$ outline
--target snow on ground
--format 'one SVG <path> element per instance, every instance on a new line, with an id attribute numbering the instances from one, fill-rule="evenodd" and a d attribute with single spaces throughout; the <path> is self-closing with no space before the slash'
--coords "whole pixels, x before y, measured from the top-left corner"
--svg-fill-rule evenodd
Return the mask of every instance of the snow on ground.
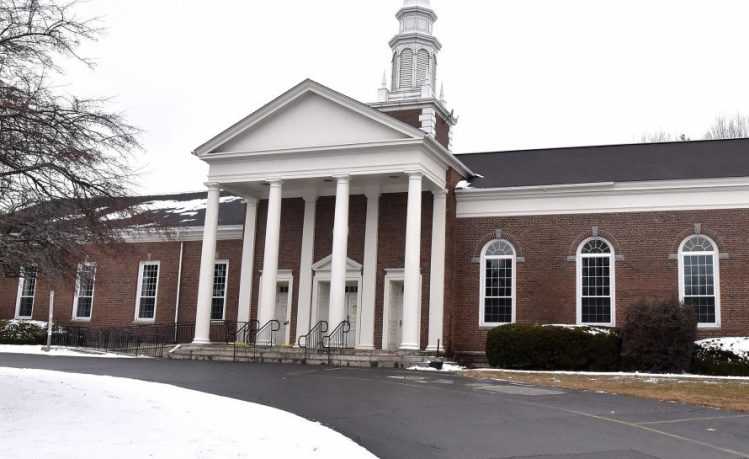
<path id="1" fill-rule="evenodd" d="M 734 338 L 713 338 L 697 341 L 696 344 L 706 349 L 715 349 L 732 352 L 734 354 L 744 359 L 749 360 L 749 337 L 736 337 Z"/>
<path id="2" fill-rule="evenodd" d="M 264 406 L 167 385 L 114 377 L 64 373 L 40 370 L 0 368 L 0 441 L 3 457 L 22 458 L 52 457 L 59 458 L 79 458 L 101 452 L 101 456 L 114 459 L 147 457 L 168 458 L 308 458 L 375 458 L 372 454 L 351 440 L 332 430 L 287 412 Z"/>
<path id="3" fill-rule="evenodd" d="M 503 369 L 483 368 L 472 370 L 463 370 L 466 372 L 488 372 L 486 373 L 496 372 L 535 374 L 597 376 L 618 377 L 627 378 L 625 377 L 648 378 L 652 380 L 673 378 L 682 379 L 717 380 L 736 380 L 749 382 L 749 377 L 731 376 L 715 376 L 687 374 L 665 374 L 649 373 L 627 372 L 607 372 L 577 371 L 552 371 L 530 370 L 515 370 Z"/>
<path id="4" fill-rule="evenodd" d="M 117 354 L 98 352 L 92 350 L 80 351 L 70 348 L 52 346 L 49 352 L 44 350 L 45 346 L 35 345 L 0 345 L 0 354 L 4 353 L 13 354 L 25 354 L 50 356 L 83 357 L 114 358 L 133 358 L 135 357 Z"/>
<path id="5" fill-rule="evenodd" d="M 461 366 L 454 362 L 444 362 L 441 369 L 439 369 L 429 366 L 412 366 L 407 369 L 410 370 L 417 371 L 436 372 L 458 372 L 464 370 L 464 367 Z"/>
<path id="6" fill-rule="evenodd" d="M 3 321 L 9 326 L 15 326 L 21 324 L 33 325 L 46 330 L 47 328 L 47 322 L 32 320 L 22 320 L 14 319 L 12 320 Z"/>
<path id="7" fill-rule="evenodd" d="M 604 334 L 609 335 L 612 331 L 612 327 L 595 326 L 587 325 L 565 324 L 546 324 L 542 327 L 557 327 L 571 329 L 581 329 L 588 334 L 593 335 Z"/>

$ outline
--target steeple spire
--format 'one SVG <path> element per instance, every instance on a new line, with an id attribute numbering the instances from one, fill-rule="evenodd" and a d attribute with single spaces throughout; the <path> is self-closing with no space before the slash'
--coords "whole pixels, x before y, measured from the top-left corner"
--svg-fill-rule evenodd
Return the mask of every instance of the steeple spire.
<path id="1" fill-rule="evenodd" d="M 386 81 L 378 90 L 378 102 L 371 105 L 384 112 L 389 113 L 418 127 L 449 149 L 452 137 L 452 128 L 457 121 L 452 112 L 445 106 L 444 93 L 437 95 L 437 57 L 442 45 L 433 33 L 437 15 L 431 7 L 430 0 L 404 0 L 403 6 L 396 14 L 399 24 L 399 32 L 388 42 L 392 52 L 392 76 L 389 89 Z M 414 123 L 414 115 L 418 115 L 418 123 Z"/>

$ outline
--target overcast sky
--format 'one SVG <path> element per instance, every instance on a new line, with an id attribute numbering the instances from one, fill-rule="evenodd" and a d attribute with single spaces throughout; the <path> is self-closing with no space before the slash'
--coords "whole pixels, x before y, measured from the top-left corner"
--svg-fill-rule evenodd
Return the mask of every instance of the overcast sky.
<path id="1" fill-rule="evenodd" d="M 455 153 L 483 151 L 634 142 L 644 133 L 661 130 L 700 139 L 717 114 L 749 113 L 749 49 L 746 21 L 749 16 L 749 0 L 431 0 L 439 17 L 434 33 L 443 43 L 438 70 L 438 85 L 444 83 L 448 103 L 460 118 L 454 136 Z M 64 90 L 87 96 L 113 96 L 112 109 L 124 111 L 130 122 L 143 129 L 144 154 L 138 159 L 142 175 L 139 194 L 202 190 L 208 168 L 189 153 L 200 144 L 308 77 L 361 101 L 375 102 L 384 69 L 389 70 L 390 50 L 386 42 L 397 32 L 396 13 L 403 0 L 90 0 L 78 8 L 81 16 L 99 15 L 108 32 L 97 42 L 84 46 L 82 52 L 99 63 L 93 72 L 79 64 L 69 64 Z"/>

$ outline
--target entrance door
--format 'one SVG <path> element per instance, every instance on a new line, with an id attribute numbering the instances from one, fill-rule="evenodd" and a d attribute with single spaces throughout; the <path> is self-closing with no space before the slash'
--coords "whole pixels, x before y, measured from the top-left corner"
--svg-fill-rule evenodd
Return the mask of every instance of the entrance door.
<path id="1" fill-rule="evenodd" d="M 311 324 L 311 327 L 314 327 L 318 322 L 323 321 L 329 322 L 329 311 L 330 289 L 330 283 L 321 281 L 318 285 L 317 306 L 317 314 L 315 322 Z"/>
<path id="2" fill-rule="evenodd" d="M 351 285 L 346 287 L 346 295 L 345 297 L 347 320 L 350 324 L 350 330 L 347 336 L 346 348 L 354 348 L 356 344 L 358 317 L 358 289 L 357 285 Z"/>
<path id="3" fill-rule="evenodd" d="M 280 330 L 275 335 L 274 340 L 275 344 L 284 345 L 288 344 L 286 339 L 289 322 L 287 313 L 289 294 L 289 285 L 279 284 L 278 289 L 278 293 L 276 298 L 275 315 L 275 319 L 279 321 L 281 326 Z"/>
<path id="4" fill-rule="evenodd" d="M 401 344 L 403 315 L 403 295 L 404 291 L 403 282 L 392 282 L 390 292 L 389 305 L 390 303 L 388 330 L 388 350 L 398 350 Z"/>

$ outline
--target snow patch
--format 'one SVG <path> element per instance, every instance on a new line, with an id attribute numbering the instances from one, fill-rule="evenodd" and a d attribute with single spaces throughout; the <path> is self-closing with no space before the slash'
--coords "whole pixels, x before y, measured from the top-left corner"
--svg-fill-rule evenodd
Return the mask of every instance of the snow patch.
<path id="1" fill-rule="evenodd" d="M 456 184 L 455 189 L 470 189 L 471 187 L 470 182 L 467 180 L 461 180 Z"/>
<path id="2" fill-rule="evenodd" d="M 204 211 L 207 206 L 207 198 L 200 198 L 186 201 L 174 200 L 153 200 L 144 202 L 140 206 L 145 212 L 152 211 L 160 211 L 187 217 L 193 217 L 198 215 L 199 211 Z M 129 218 L 129 214 L 125 212 L 113 212 L 101 218 L 112 221 Z M 235 196 L 226 196 L 219 199 L 220 204 L 225 204 L 242 200 L 243 198 Z"/>
<path id="3" fill-rule="evenodd" d="M 0 345 L 0 354 L 4 353 L 9 354 L 42 355 L 46 356 L 83 357 L 110 358 L 135 358 L 132 356 L 127 356 L 118 354 L 98 352 L 92 350 L 80 351 L 70 348 L 52 346 L 49 352 L 44 350 L 45 346 L 35 345 Z"/>
<path id="4" fill-rule="evenodd" d="M 35 457 L 78 458 L 90 451 L 106 451 L 106 457 L 114 459 L 140 457 L 221 458 L 235 457 L 244 458 L 272 457 L 283 458 L 376 458 L 371 453 L 344 436 L 319 424 L 274 408 L 162 384 L 120 378 L 24 369 L 0 368 L 0 417 L 3 421 L 0 437 L 4 457 L 24 458 Z"/>
<path id="5" fill-rule="evenodd" d="M 733 337 L 731 338 L 713 338 L 697 341 L 696 344 L 701 347 L 708 350 L 712 349 L 730 352 L 742 359 L 749 360 L 749 337 Z"/>
<path id="6" fill-rule="evenodd" d="M 427 362 L 426 366 L 417 365 L 409 367 L 408 370 L 416 371 L 433 372 L 459 372 L 464 370 L 466 368 L 461 366 L 454 362 L 443 362 L 441 370 L 428 365 L 432 362 Z"/>
<path id="7" fill-rule="evenodd" d="M 612 328 L 608 327 L 598 326 L 585 325 L 565 324 L 546 324 L 542 327 L 557 327 L 571 329 L 581 329 L 588 334 L 593 335 L 604 334 L 608 335 L 612 332 Z"/>

